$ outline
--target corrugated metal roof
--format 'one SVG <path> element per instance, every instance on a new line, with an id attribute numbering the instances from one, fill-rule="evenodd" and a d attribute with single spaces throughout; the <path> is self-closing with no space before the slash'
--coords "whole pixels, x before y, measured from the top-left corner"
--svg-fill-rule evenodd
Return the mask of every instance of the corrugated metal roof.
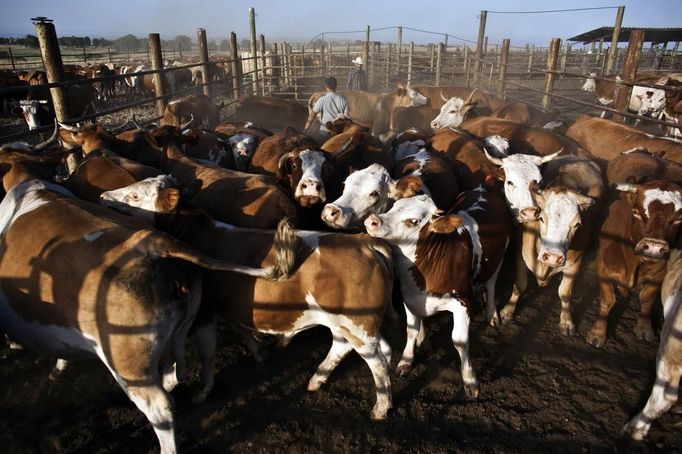
<path id="1" fill-rule="evenodd" d="M 618 42 L 629 42 L 631 30 L 643 30 L 645 33 L 644 41 L 656 44 L 670 42 L 682 41 L 682 28 L 659 28 L 637 27 L 622 27 L 619 36 Z M 603 39 L 610 42 L 613 32 L 613 27 L 601 27 L 596 29 L 586 32 L 568 39 L 568 41 L 582 41 L 585 45 Z"/>

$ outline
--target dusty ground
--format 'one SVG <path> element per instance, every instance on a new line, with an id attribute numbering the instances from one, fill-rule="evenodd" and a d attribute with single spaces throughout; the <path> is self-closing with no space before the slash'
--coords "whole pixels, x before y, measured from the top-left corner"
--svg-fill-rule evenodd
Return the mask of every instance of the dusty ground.
<path id="1" fill-rule="evenodd" d="M 482 312 L 475 315 L 471 330 L 473 363 L 483 387 L 479 401 L 467 401 L 463 391 L 458 357 L 450 341 L 451 322 L 446 313 L 428 320 L 429 346 L 418 356 L 415 369 L 407 379 L 392 377 L 394 409 L 387 422 L 370 422 L 368 413 L 374 402 L 374 386 L 368 367 L 353 352 L 318 393 L 307 393 L 306 383 L 330 345 L 330 335 L 322 328 L 301 334 L 282 352 L 266 340 L 270 354 L 265 366 L 259 366 L 248 353 L 239 338 L 226 328 L 220 333 L 216 388 L 205 404 L 192 404 L 191 392 L 198 384 L 198 370 L 193 350 L 191 381 L 175 389 L 178 443 L 182 453 L 235 452 L 678 452 L 682 451 L 681 415 L 673 410 L 655 422 L 644 444 L 620 440 L 621 426 L 644 405 L 652 385 L 657 345 L 636 340 L 632 332 L 638 307 L 635 301 L 624 301 L 615 308 L 607 344 L 601 351 L 585 344 L 584 337 L 596 315 L 596 278 L 591 266 L 577 286 L 574 311 L 578 334 L 568 339 L 557 331 L 559 311 L 556 280 L 546 289 L 531 288 L 523 300 L 515 322 L 498 330 L 485 325 Z M 156 437 L 143 415 L 130 403 L 103 365 L 95 361 L 79 363 L 67 371 L 62 381 L 54 384 L 46 379 L 53 361 L 24 351 L 5 351 L 0 363 L 0 442 L 3 452 L 53 452 L 84 453 L 117 452 L 145 453 L 158 451 Z"/>

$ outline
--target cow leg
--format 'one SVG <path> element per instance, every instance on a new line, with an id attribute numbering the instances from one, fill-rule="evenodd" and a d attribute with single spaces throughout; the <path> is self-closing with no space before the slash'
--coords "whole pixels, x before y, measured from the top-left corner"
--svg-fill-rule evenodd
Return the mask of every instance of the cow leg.
<path id="1" fill-rule="evenodd" d="M 49 379 L 53 381 L 58 381 L 63 373 L 71 363 L 67 360 L 59 358 L 51 371 L 49 375 Z"/>
<path id="2" fill-rule="evenodd" d="M 610 311 L 615 303 L 615 294 L 613 286 L 609 283 L 601 281 L 600 284 L 600 302 L 599 313 L 597 319 L 592 326 L 586 337 L 586 341 L 590 344 L 600 349 L 605 344 L 606 338 L 607 322 Z"/>
<path id="3" fill-rule="evenodd" d="M 495 287 L 497 280 L 503 261 L 501 260 L 494 274 L 487 280 L 485 285 L 486 305 L 486 319 L 491 326 L 496 327 L 500 327 L 500 320 L 496 306 L 495 291 Z"/>
<path id="4" fill-rule="evenodd" d="M 682 375 L 682 366 L 669 364 L 664 357 L 658 361 L 656 379 L 650 396 L 643 410 L 629 421 L 623 428 L 623 432 L 627 434 L 632 438 L 636 440 L 642 440 L 647 434 L 652 422 L 658 418 L 670 408 L 677 401 L 680 378 Z"/>
<path id="5" fill-rule="evenodd" d="M 640 312 L 634 330 L 636 336 L 640 339 L 650 342 L 654 340 L 654 332 L 651 323 L 651 313 L 652 307 L 658 295 L 660 288 L 660 284 L 658 285 L 645 284 L 639 293 L 640 307 Z"/>
<path id="6" fill-rule="evenodd" d="M 174 422 L 172 410 L 172 398 L 164 390 L 160 385 L 149 385 L 147 386 L 133 386 L 127 387 L 127 392 L 131 400 L 145 415 L 151 424 L 157 436 L 160 446 L 160 452 L 163 454 L 173 454 L 177 452 L 176 446 Z"/>
<path id="7" fill-rule="evenodd" d="M 470 361 L 469 350 L 469 327 L 470 321 L 466 306 L 458 301 L 451 304 L 451 311 L 453 315 L 453 321 L 452 338 L 453 344 L 460 357 L 461 363 L 461 372 L 466 395 L 470 398 L 478 398 L 480 391 L 480 386 Z"/>
<path id="8" fill-rule="evenodd" d="M 508 323 L 512 321 L 515 313 L 517 303 L 520 297 L 527 288 L 528 278 L 528 273 L 521 249 L 521 245 L 519 245 L 516 257 L 516 272 L 515 285 L 514 283 L 512 294 L 508 302 L 501 311 L 500 316 L 501 314 L 502 323 Z"/>
<path id="9" fill-rule="evenodd" d="M 424 319 L 422 318 L 420 322 L 419 328 L 419 332 L 417 336 L 416 343 L 416 347 L 420 349 L 422 345 L 426 339 L 426 329 L 424 323 Z"/>
<path id="10" fill-rule="evenodd" d="M 381 350 L 381 339 L 358 346 L 353 346 L 359 355 L 363 358 L 371 370 L 375 383 L 377 395 L 377 399 L 370 416 L 372 420 L 382 420 L 386 418 L 388 411 L 392 406 L 391 388 L 388 362 Z"/>
<path id="11" fill-rule="evenodd" d="M 260 343 L 254 338 L 253 332 L 246 328 L 238 325 L 234 325 L 234 328 L 237 333 L 241 335 L 246 344 L 248 350 L 254 357 L 257 363 L 262 365 L 265 361 L 265 355 L 262 348 Z"/>
<path id="12" fill-rule="evenodd" d="M 423 321 L 422 317 L 415 315 L 407 306 L 405 309 L 406 316 L 407 334 L 406 344 L 402 354 L 402 356 L 397 366 L 397 370 L 400 376 L 404 377 L 408 375 L 412 368 L 415 352 L 415 346 L 420 333 L 423 332 Z"/>
<path id="13" fill-rule="evenodd" d="M 332 332 L 333 340 L 332 345 L 327 356 L 322 362 L 309 382 L 307 389 L 312 392 L 316 391 L 325 383 L 332 372 L 338 365 L 348 354 L 354 347 L 342 336 L 338 333 Z"/>
<path id="14" fill-rule="evenodd" d="M 204 402 L 214 387 L 215 370 L 216 335 L 216 322 L 213 320 L 205 325 L 198 327 L 195 334 L 199 356 L 200 357 L 201 369 L 200 373 L 201 377 L 202 389 L 193 396 L 193 402 L 197 403 Z"/>
<path id="15" fill-rule="evenodd" d="M 578 260 L 572 265 L 564 270 L 558 291 L 561 303 L 561 309 L 559 325 L 559 331 L 566 336 L 573 336 L 575 333 L 575 326 L 573 322 L 570 308 L 571 302 L 573 285 L 580 267 L 581 260 Z"/>
<path id="16" fill-rule="evenodd" d="M 606 112 L 607 111 L 603 110 L 602 111 L 599 118 L 603 118 L 601 119 L 605 118 L 606 114 Z"/>

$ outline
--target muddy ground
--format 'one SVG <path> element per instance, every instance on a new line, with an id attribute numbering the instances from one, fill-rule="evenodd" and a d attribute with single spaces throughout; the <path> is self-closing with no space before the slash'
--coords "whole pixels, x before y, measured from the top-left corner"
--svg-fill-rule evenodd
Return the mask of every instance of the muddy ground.
<path id="1" fill-rule="evenodd" d="M 559 305 L 556 279 L 546 288 L 531 287 L 521 302 L 516 321 L 497 330 L 485 324 L 483 312 L 475 314 L 471 329 L 471 355 L 482 386 L 479 400 L 469 401 L 463 391 L 458 356 L 450 341 L 451 320 L 445 313 L 428 320 L 428 346 L 417 357 L 415 370 L 405 379 L 392 375 L 394 410 L 385 422 L 370 422 L 369 413 L 375 398 L 373 380 L 365 363 L 353 352 L 332 375 L 328 384 L 315 394 L 306 392 L 307 381 L 327 352 L 331 339 L 326 329 L 318 328 L 297 336 L 285 350 L 279 350 L 272 339 L 265 340 L 269 357 L 264 365 L 258 365 L 229 327 L 220 330 L 216 388 L 204 404 L 191 403 L 192 391 L 198 387 L 198 362 L 191 346 L 191 380 L 172 391 L 176 402 L 177 434 L 181 453 L 247 452 L 621 452 L 680 452 L 682 448 L 682 415 L 674 409 L 654 423 L 645 443 L 636 443 L 620 439 L 621 426 L 644 406 L 653 382 L 657 344 L 637 340 L 632 333 L 638 308 L 636 300 L 622 301 L 613 311 L 607 345 L 599 351 L 583 340 L 596 315 L 597 280 L 591 263 L 576 287 L 574 312 L 578 335 L 568 338 L 558 334 Z M 96 361 L 81 362 L 68 369 L 60 383 L 46 379 L 54 361 L 27 352 L 4 350 L 0 365 L 0 444 L 3 452 L 126 453 L 158 452 L 157 440 L 147 420 L 124 395 L 104 366 Z M 660 310 L 655 325 L 660 330 Z"/>

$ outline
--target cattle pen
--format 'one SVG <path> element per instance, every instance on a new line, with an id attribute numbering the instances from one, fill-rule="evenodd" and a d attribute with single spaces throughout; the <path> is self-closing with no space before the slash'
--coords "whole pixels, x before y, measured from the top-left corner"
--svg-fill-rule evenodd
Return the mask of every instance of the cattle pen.
<path id="1" fill-rule="evenodd" d="M 600 350 L 585 342 L 586 334 L 599 315 L 600 278 L 595 265 L 596 250 L 589 250 L 573 294 L 574 336 L 559 332 L 559 279 L 539 285 L 532 278 L 513 321 L 496 327 L 489 326 L 483 307 L 472 310 L 469 339 L 472 359 L 481 384 L 481 395 L 475 400 L 462 388 L 458 353 L 453 347 L 453 321 L 449 314 L 438 314 L 423 322 L 428 335 L 409 374 L 390 373 L 393 407 L 386 421 L 371 421 L 369 410 L 375 398 L 373 376 L 359 355 L 349 355 L 320 390 L 312 394 L 306 383 L 336 338 L 321 326 L 297 335 L 285 348 L 280 339 L 265 335 L 257 339 L 266 353 L 265 360 L 256 360 L 239 333 L 227 324 L 218 327 L 215 386 L 205 402 L 195 403 L 195 391 L 201 387 L 201 353 L 191 341 L 187 343 L 188 380 L 173 389 L 176 437 L 180 453 L 436 452 L 682 453 L 682 410 L 679 405 L 657 420 L 643 443 L 622 436 L 623 425 L 644 406 L 654 383 L 658 343 L 641 341 L 632 331 L 640 316 L 636 292 L 616 303 L 609 319 L 608 341 Z M 164 46 L 158 33 L 148 34 L 146 50 L 64 49 L 57 42 L 57 25 L 43 17 L 33 20 L 41 52 L 12 49 L 0 57 L 0 74 L 46 72 L 41 88 L 47 88 L 57 121 L 70 126 L 93 122 L 112 127 L 133 119 L 137 127 L 159 122 L 169 103 L 190 94 L 206 94 L 219 109 L 221 120 L 230 121 L 242 100 L 253 95 L 280 98 L 307 106 L 312 95 L 322 89 L 325 77 L 335 76 L 343 88 L 354 58 L 362 58 L 370 91 L 386 94 L 401 86 L 463 87 L 491 93 L 508 102 L 521 101 L 568 124 L 582 115 L 612 114 L 615 122 L 640 124 L 650 132 L 679 127 L 676 123 L 628 111 L 628 100 L 634 85 L 679 92 L 680 86 L 635 82 L 638 71 L 664 76 L 682 72 L 682 59 L 677 44 L 661 48 L 638 27 L 627 32 L 627 47 L 618 47 L 623 11 L 619 7 L 615 27 L 587 43 L 551 38 L 544 47 L 505 40 L 492 44 L 486 35 L 486 18 L 495 12 L 480 11 L 478 40 L 408 26 L 378 27 L 320 33 L 306 42 L 270 42 L 257 33 L 255 9 L 249 8 L 250 31 L 241 46 L 236 32 L 227 35 L 228 49 L 211 49 L 205 28 L 197 29 L 196 46 L 191 48 Z M 57 382 L 48 377 L 54 358 L 4 346 L 0 347 L 0 443 L 4 452 L 129 453 L 159 452 L 153 424 L 124 395 L 105 366 L 95 361 L 74 362 Z M 49 123 L 30 129 L 13 112 L 35 87 L 29 83 L 0 85 L 0 145 L 18 140 L 39 141 L 56 127 Z M 119 91 L 108 100 L 93 100 L 93 110 L 74 112 L 66 102 L 69 87 L 107 83 L 112 81 Z M 612 81 L 616 74 L 614 100 L 608 105 L 596 103 L 594 94 L 580 89 L 586 79 Z M 68 70 L 94 64 L 133 68 L 128 73 L 74 79 L 67 77 Z M 128 79 L 152 75 L 154 90 L 123 92 Z M 402 40 L 407 31 L 436 37 L 429 43 Z M 662 311 L 658 304 L 652 316 L 655 332 L 661 331 Z M 166 73 L 178 81 L 182 72 L 191 73 L 190 80 L 170 86 Z M 36 268 L 51 254 L 47 247 L 44 255 L 34 259 Z M 341 39 L 348 34 L 363 38 L 355 40 Z M 182 186 L 182 196 L 194 189 Z M 377 40 L 391 33 L 394 39 Z"/>

